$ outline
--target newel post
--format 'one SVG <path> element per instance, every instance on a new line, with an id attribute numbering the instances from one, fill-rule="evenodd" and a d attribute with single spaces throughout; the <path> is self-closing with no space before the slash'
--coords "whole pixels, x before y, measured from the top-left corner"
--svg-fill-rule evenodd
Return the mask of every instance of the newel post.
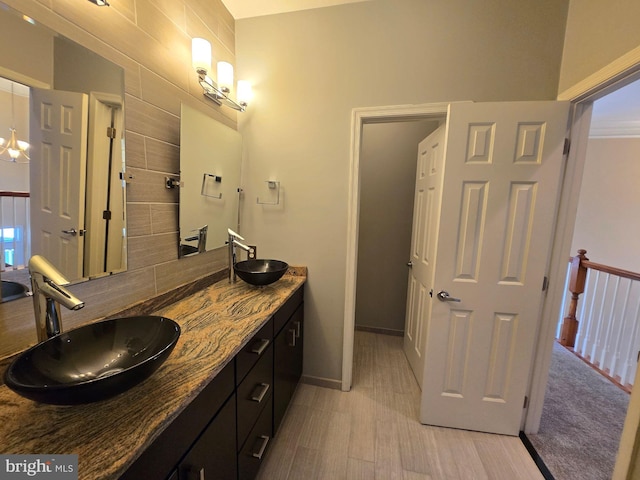
<path id="1" fill-rule="evenodd" d="M 578 321 L 576 317 L 577 307 L 579 296 L 584 292 L 587 269 L 581 262 L 589 259 L 584 255 L 587 253 L 585 249 L 580 249 L 577 256 L 571 258 L 569 289 L 572 294 L 568 315 L 564 318 L 561 331 L 560 339 L 560 343 L 567 347 L 574 347 L 578 328 Z"/>

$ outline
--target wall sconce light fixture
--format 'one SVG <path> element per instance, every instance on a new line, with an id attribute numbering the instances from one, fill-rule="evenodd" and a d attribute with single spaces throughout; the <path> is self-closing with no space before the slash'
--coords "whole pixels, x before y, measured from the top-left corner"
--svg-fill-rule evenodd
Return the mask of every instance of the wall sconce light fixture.
<path id="1" fill-rule="evenodd" d="M 110 6 L 107 0 L 89 0 L 90 2 L 95 4 L 99 6 Z"/>
<path id="2" fill-rule="evenodd" d="M 241 112 L 245 111 L 251 96 L 251 85 L 246 81 L 238 80 L 236 90 L 237 100 L 232 99 L 230 95 L 233 85 L 233 67 L 229 62 L 217 62 L 217 82 L 209 77 L 208 73 L 211 69 L 211 44 L 206 40 L 202 38 L 192 38 L 192 64 L 198 74 L 200 84 L 203 90 L 205 96 L 219 105 L 223 104 Z"/>

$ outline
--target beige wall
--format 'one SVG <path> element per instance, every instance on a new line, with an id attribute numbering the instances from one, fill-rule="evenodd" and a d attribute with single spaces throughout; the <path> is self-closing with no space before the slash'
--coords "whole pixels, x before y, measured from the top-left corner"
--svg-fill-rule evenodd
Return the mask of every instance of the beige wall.
<path id="1" fill-rule="evenodd" d="M 243 208 L 243 236 L 257 245 L 261 257 L 273 257 L 310 267 L 306 294 L 305 375 L 341 380 L 345 279 L 350 130 L 351 109 L 358 107 L 463 100 L 487 101 L 552 99 L 556 98 L 567 2 L 551 0 L 532 2 L 444 0 L 376 0 L 368 2 L 236 21 L 236 43 L 239 71 L 254 84 L 255 98 L 248 111 L 239 120 L 247 157 L 243 164 L 243 182 L 247 199 Z M 266 180 L 281 180 L 285 199 L 279 207 L 259 206 L 253 200 Z"/>
<path id="2" fill-rule="evenodd" d="M 77 285 L 71 288 L 87 305 L 78 312 L 63 311 L 63 323 L 65 328 L 96 319 L 225 267 L 225 250 L 191 258 L 177 260 L 177 191 L 164 188 L 164 175 L 179 172 L 179 120 L 181 100 L 236 128 L 236 113 L 228 108 L 221 109 L 204 100 L 191 65 L 190 40 L 192 36 L 204 36 L 210 40 L 218 60 L 235 61 L 235 23 L 220 0 L 120 0 L 112 2 L 112 7 L 99 8 L 86 0 L 2 0 L 7 4 L 123 67 L 125 71 L 125 87 L 126 159 L 129 171 L 135 177 L 127 187 L 129 269 L 126 273 Z M 27 299 L 0 304 L 0 357 L 19 350 L 36 341 L 31 302 Z M 38 62 L 37 53 L 32 53 L 29 64 Z"/>
<path id="3" fill-rule="evenodd" d="M 636 254 L 638 241 L 640 237 L 640 224 L 636 221 L 637 213 L 640 209 L 640 190 L 637 185 L 640 174 L 640 138 L 601 138 L 589 140 L 571 253 L 574 256 L 579 248 L 587 249 L 587 255 L 592 261 L 640 273 L 640 257 Z M 598 192 L 606 192 L 605 196 Z"/>
<path id="4" fill-rule="evenodd" d="M 613 1 L 591 0 L 571 0 L 567 22 L 566 33 L 559 88 L 559 93 L 564 91 L 636 47 L 640 46 L 640 30 L 637 25 L 640 17 L 640 3 L 636 0 L 617 0 Z"/>
<path id="5" fill-rule="evenodd" d="M 412 222 L 418 149 L 418 143 L 438 127 L 439 122 L 434 120 L 423 121 L 367 124 L 363 129 L 360 163 L 361 180 L 355 322 L 357 326 L 404 332 L 408 270 L 406 263 L 410 257 Z"/>

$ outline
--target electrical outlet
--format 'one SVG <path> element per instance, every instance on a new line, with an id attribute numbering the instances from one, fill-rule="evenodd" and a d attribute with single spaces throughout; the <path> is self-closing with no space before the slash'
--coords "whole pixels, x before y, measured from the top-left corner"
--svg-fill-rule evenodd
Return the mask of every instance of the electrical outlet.
<path id="1" fill-rule="evenodd" d="M 250 246 L 249 244 L 249 250 L 247 253 L 247 258 L 253 260 L 253 259 L 257 259 L 257 246 Z"/>

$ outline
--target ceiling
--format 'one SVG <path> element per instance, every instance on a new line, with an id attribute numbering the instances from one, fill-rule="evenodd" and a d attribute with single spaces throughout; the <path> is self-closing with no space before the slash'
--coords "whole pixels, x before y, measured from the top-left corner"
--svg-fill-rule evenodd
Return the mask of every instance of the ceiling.
<path id="1" fill-rule="evenodd" d="M 235 19 L 247 18 L 310 9 L 360 2 L 369 0 L 221 0 Z"/>

